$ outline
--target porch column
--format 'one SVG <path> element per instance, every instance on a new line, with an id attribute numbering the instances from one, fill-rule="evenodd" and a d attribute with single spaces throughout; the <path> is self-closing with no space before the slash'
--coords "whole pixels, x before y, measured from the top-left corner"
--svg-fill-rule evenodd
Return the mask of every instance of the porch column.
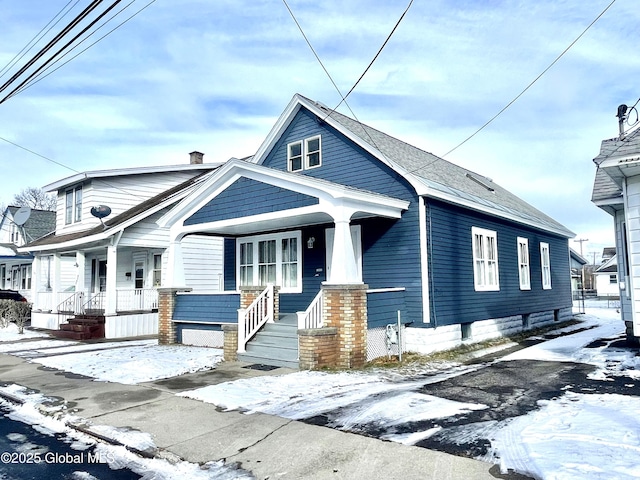
<path id="1" fill-rule="evenodd" d="M 334 218 L 335 229 L 331 262 L 331 273 L 326 283 L 331 284 L 358 284 L 362 283 L 358 277 L 357 265 L 350 228 L 350 219 L 352 212 L 348 211 L 341 211 L 339 215 Z"/>
<path id="2" fill-rule="evenodd" d="M 167 287 L 186 287 L 186 282 L 184 270 L 184 264 L 181 240 L 182 236 L 179 237 L 173 238 L 170 242 L 168 250 L 167 275 L 166 280 L 168 284 Z"/>
<path id="3" fill-rule="evenodd" d="M 52 264 L 49 268 L 53 270 L 52 276 L 50 273 L 51 281 L 51 289 L 53 296 L 53 306 L 56 311 L 60 300 L 60 294 L 59 296 L 61 285 L 61 259 L 60 254 L 57 253 L 53 255 Z"/>
<path id="4" fill-rule="evenodd" d="M 32 265 L 32 275 L 31 294 L 31 298 L 32 308 L 39 308 L 38 295 L 39 290 L 41 282 L 41 258 L 36 255 L 33 260 Z"/>
<path id="5" fill-rule="evenodd" d="M 105 303 L 104 307 L 105 311 L 105 315 L 116 315 L 117 299 L 117 292 L 116 288 L 117 284 L 117 280 L 116 276 L 117 272 L 117 246 L 109 246 L 107 249 L 107 265 L 106 280 Z"/>
<path id="6" fill-rule="evenodd" d="M 84 252 L 78 251 L 76 254 L 76 269 L 77 275 L 75 285 L 76 292 L 85 292 L 85 274 L 86 260 Z"/>

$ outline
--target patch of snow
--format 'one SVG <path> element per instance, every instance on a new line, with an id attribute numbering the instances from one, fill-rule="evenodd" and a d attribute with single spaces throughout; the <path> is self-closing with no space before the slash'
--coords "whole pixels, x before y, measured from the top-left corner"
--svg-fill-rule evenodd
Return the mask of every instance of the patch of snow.
<path id="1" fill-rule="evenodd" d="M 46 357 L 32 358 L 31 361 L 53 368 L 91 377 L 98 381 L 105 381 L 126 384 L 134 384 L 172 377 L 188 373 L 214 368 L 216 364 L 222 361 L 222 350 L 204 347 L 191 347 L 180 345 L 161 346 L 156 344 L 142 345 L 108 349 L 97 351 L 71 353 Z"/>
<path id="2" fill-rule="evenodd" d="M 614 478 L 618 480 L 640 478 L 640 419 L 637 414 L 640 409 L 640 398 L 614 394 L 582 394 L 567 392 L 562 398 L 546 401 L 540 401 L 541 409 L 497 425 L 491 440 L 492 448 L 491 455 L 499 461 L 503 472 L 510 468 L 546 479 L 566 479 L 583 478 L 608 480 Z"/>
<path id="3" fill-rule="evenodd" d="M 14 323 L 10 323 L 4 328 L 0 328 L 0 342 L 7 342 L 21 340 L 28 338 L 48 337 L 47 334 L 31 330 L 27 328 L 24 328 L 23 333 L 19 335 L 17 325 Z"/>

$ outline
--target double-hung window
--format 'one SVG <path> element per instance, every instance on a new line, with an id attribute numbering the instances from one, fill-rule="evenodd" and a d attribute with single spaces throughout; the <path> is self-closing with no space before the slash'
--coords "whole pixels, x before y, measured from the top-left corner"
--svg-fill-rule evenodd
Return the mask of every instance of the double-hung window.
<path id="1" fill-rule="evenodd" d="M 65 192 L 65 224 L 68 224 L 80 222 L 82 218 L 82 186 L 78 186 Z"/>
<path id="2" fill-rule="evenodd" d="M 498 262 L 497 239 L 497 233 L 494 231 L 483 229 L 476 227 L 472 227 L 472 246 L 474 270 L 474 286 L 476 291 L 495 291 L 499 290 L 499 277 Z"/>
<path id="3" fill-rule="evenodd" d="M 528 242 L 528 238 L 518 237 L 517 240 L 518 260 L 519 270 L 519 281 L 521 290 L 531 290 L 530 276 L 529 255 Z"/>
<path id="4" fill-rule="evenodd" d="M 541 241 L 540 246 L 541 261 L 542 279 L 542 285 L 543 289 L 551 289 L 551 278 L 550 255 L 549 244 Z"/>
<path id="5" fill-rule="evenodd" d="M 299 293 L 302 289 L 301 246 L 301 235 L 299 231 L 267 235 L 252 237 L 244 237 L 238 240 L 237 247 L 237 276 L 239 286 L 265 286 L 270 283 L 279 286 L 281 292 Z"/>
<path id="6" fill-rule="evenodd" d="M 321 154 L 321 136 L 314 136 L 301 141 L 289 143 L 287 147 L 287 167 L 288 171 L 296 172 L 321 166 L 322 161 Z"/>

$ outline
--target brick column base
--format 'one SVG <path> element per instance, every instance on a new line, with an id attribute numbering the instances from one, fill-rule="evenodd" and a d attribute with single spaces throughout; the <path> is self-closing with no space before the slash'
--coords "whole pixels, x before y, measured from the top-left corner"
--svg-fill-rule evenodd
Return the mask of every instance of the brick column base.
<path id="1" fill-rule="evenodd" d="M 222 326 L 224 342 L 223 343 L 223 359 L 226 361 L 237 361 L 238 339 L 238 324 L 224 324 Z"/>
<path id="2" fill-rule="evenodd" d="M 365 365 L 367 356 L 367 296 L 366 291 L 368 286 L 363 284 L 329 285 L 325 284 L 321 287 L 323 291 L 323 326 L 337 329 L 337 351 L 336 368 L 360 368 Z"/>
<path id="3" fill-rule="evenodd" d="M 191 291 L 191 288 L 158 288 L 158 343 L 161 345 L 175 344 L 177 342 L 175 326 L 172 320 L 175 306 L 176 293 L 182 291 Z"/>
<path id="4" fill-rule="evenodd" d="M 338 355 L 338 332 L 336 328 L 332 327 L 312 329 L 304 329 L 298 330 L 299 342 L 299 368 L 302 370 L 310 370 L 336 366 Z"/>

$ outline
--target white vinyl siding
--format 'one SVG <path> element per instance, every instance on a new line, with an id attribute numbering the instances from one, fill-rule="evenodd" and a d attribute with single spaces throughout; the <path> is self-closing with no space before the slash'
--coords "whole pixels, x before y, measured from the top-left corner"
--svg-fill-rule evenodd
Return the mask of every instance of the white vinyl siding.
<path id="1" fill-rule="evenodd" d="M 518 237 L 517 240 L 518 260 L 519 270 L 519 282 L 521 290 L 531 290 L 529 257 L 528 238 Z"/>
<path id="2" fill-rule="evenodd" d="M 552 289 L 551 280 L 551 273 L 549 244 L 541 241 L 540 246 L 541 263 L 542 277 L 542 285 L 543 289 Z"/>
<path id="3" fill-rule="evenodd" d="M 473 257 L 474 279 L 474 286 L 476 291 L 499 291 L 499 286 L 498 254 L 497 249 L 497 233 L 494 231 L 483 229 L 476 227 L 472 227 L 472 245 Z"/>
<path id="4" fill-rule="evenodd" d="M 289 293 L 300 293 L 302 289 L 301 240 L 301 231 L 277 233 L 276 234 L 242 238 L 237 241 L 237 277 L 239 286 L 261 285 L 273 284 L 280 287 L 280 292 Z"/>

